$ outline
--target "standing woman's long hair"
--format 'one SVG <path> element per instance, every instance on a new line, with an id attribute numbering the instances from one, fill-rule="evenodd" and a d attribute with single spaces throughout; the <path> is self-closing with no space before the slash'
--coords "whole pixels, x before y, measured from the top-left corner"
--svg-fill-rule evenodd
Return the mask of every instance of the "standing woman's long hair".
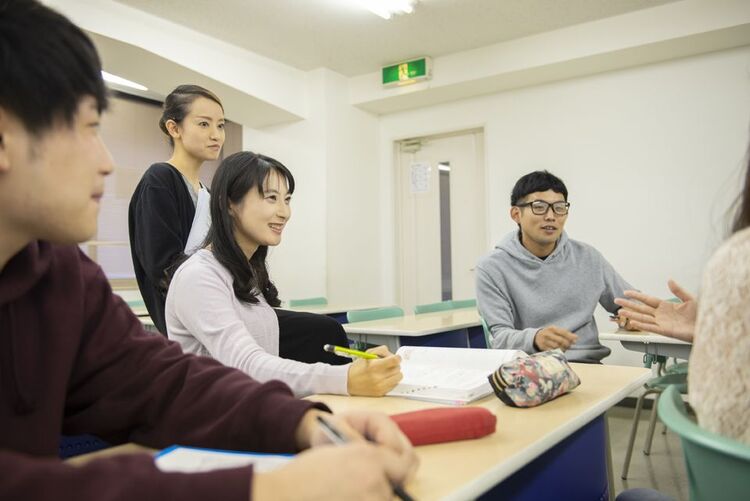
<path id="1" fill-rule="evenodd" d="M 257 293 L 261 292 L 270 306 L 280 306 L 277 289 L 269 277 L 266 262 L 268 247 L 260 245 L 249 261 L 236 241 L 234 235 L 235 222 L 229 211 L 230 204 L 240 204 L 247 193 L 252 189 L 257 189 L 261 196 L 264 194 L 264 184 L 272 170 L 286 180 L 289 194 L 294 193 L 295 183 L 292 174 L 286 167 L 275 159 L 251 152 L 240 152 L 231 155 L 222 161 L 215 174 L 211 186 L 211 227 L 207 236 L 204 247 L 211 246 L 215 257 L 232 275 L 235 296 L 241 301 L 249 303 L 258 303 Z"/>

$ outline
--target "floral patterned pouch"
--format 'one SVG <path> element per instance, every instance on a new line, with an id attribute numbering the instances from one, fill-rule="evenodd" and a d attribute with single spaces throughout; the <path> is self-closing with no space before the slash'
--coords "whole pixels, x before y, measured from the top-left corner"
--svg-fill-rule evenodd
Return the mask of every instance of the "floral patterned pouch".
<path id="1" fill-rule="evenodd" d="M 574 389 L 580 384 L 580 379 L 570 366 L 560 349 L 533 354 L 528 357 L 517 358 L 503 364 L 494 372 L 487 377 L 497 397 L 508 405 L 516 407 L 534 407 L 553 399 Z"/>

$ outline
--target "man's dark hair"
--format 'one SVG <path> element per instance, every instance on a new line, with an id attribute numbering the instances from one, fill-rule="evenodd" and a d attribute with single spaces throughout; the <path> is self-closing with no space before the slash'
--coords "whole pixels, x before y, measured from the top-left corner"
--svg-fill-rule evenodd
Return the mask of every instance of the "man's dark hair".
<path id="1" fill-rule="evenodd" d="M 538 192 L 542 192 L 550 190 L 563 195 L 567 202 L 568 193 L 567 189 L 563 181 L 549 172 L 545 170 L 543 171 L 535 171 L 525 175 L 517 181 L 511 193 L 511 206 L 517 205 L 523 198 L 532 193 Z"/>
<path id="2" fill-rule="evenodd" d="M 107 91 L 101 75 L 101 63 L 93 43 L 85 33 L 60 14 L 34 0 L 0 0 L 0 106 L 11 113 L 21 121 L 29 132 L 39 135 L 59 120 L 71 125 L 81 99 L 88 95 L 95 99 L 100 112 L 107 107 Z"/>

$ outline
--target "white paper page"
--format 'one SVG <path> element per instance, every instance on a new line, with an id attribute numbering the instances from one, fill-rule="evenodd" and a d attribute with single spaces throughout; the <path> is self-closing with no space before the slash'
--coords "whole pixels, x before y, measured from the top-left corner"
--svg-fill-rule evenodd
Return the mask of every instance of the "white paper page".
<path id="1" fill-rule="evenodd" d="M 520 356 L 528 356 L 521 350 L 503 350 L 472 348 L 421 347 L 411 346 L 401 346 L 396 353 L 401 356 L 404 365 L 412 363 L 435 365 L 441 367 L 461 368 L 486 371 L 486 375 L 497 369 L 501 364 Z"/>
<path id="2" fill-rule="evenodd" d="M 292 456 L 259 454 L 183 447 L 176 447 L 155 458 L 155 462 L 158 468 L 163 471 L 193 473 L 221 469 L 236 468 L 253 464 L 255 472 L 265 472 L 281 467 L 291 460 Z"/>
<path id="3" fill-rule="evenodd" d="M 414 347 L 400 347 L 397 353 L 403 358 L 401 368 L 404 378 L 388 395 L 431 400 L 450 400 L 456 403 L 464 403 L 492 393 L 487 377 L 503 363 L 520 356 L 527 356 L 524 352 L 515 350 L 495 350 L 460 348 Z"/>

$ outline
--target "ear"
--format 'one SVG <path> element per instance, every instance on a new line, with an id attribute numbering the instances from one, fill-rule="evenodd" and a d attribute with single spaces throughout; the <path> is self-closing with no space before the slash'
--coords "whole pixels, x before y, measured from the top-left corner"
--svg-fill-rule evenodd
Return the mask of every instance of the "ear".
<path id="1" fill-rule="evenodd" d="M 170 119 L 165 122 L 165 126 L 170 136 L 174 139 L 176 139 L 180 137 L 180 132 L 178 124 L 173 120 Z"/>
<path id="2" fill-rule="evenodd" d="M 515 206 L 512 206 L 510 210 L 510 216 L 513 221 L 518 224 L 520 224 L 520 217 L 521 219 L 520 212 L 520 208 Z"/>

